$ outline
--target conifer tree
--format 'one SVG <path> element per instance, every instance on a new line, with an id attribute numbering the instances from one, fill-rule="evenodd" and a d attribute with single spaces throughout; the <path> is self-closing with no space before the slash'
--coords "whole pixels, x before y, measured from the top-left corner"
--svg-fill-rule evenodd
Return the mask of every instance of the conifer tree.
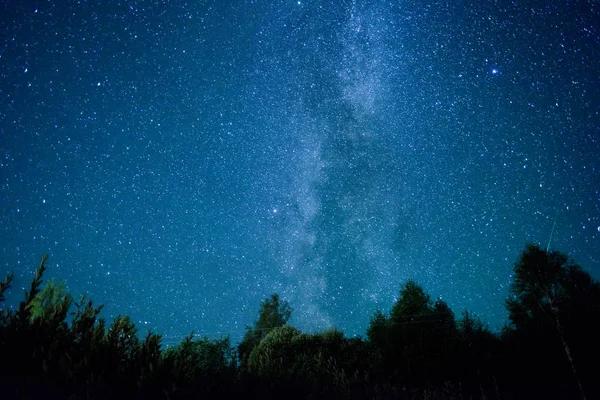
<path id="1" fill-rule="evenodd" d="M 64 307 L 66 312 L 73 302 L 73 298 L 67 291 L 66 285 L 62 282 L 57 282 L 53 279 L 50 279 L 36 295 L 31 302 L 30 317 L 32 321 L 36 319 L 43 319 L 48 317 L 59 309 Z"/>

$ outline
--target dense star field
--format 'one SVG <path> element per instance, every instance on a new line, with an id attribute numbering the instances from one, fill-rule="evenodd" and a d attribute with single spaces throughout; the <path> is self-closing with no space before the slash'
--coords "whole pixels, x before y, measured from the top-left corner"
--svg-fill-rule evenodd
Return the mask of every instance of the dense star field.
<path id="1" fill-rule="evenodd" d="M 595 1 L 526 2 L 382 1 L 39 1 L 3 1 L 0 7 L 0 273 L 16 272 L 8 303 L 16 304 L 44 253 L 50 254 L 46 278 L 64 280 L 75 298 L 84 293 L 105 306 L 104 317 L 128 313 L 143 332 L 151 328 L 175 343 L 192 330 L 210 337 L 229 334 L 236 340 L 256 318 L 260 301 L 276 291 L 293 306 L 292 324 L 311 332 L 336 325 L 350 335 L 362 334 L 376 308 L 389 311 L 404 281 L 413 277 L 434 298 L 443 297 L 457 314 L 467 307 L 497 328 L 507 319 L 504 305 L 514 263 L 528 241 L 564 251 L 597 279 L 600 275 L 600 3 Z"/>

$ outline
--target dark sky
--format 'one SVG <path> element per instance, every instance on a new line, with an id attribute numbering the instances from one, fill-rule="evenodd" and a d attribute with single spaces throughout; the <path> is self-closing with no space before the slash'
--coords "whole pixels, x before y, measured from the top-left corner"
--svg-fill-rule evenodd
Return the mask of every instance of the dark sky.
<path id="1" fill-rule="evenodd" d="M 497 328 L 506 320 L 504 305 L 514 263 L 528 241 L 546 247 L 555 219 L 551 248 L 566 252 L 595 277 L 600 277 L 600 2 L 594 1 L 300 1 L 2 1 L 0 8 L 0 205 L 1 209 L 0 272 L 16 271 L 9 302 L 20 298 L 44 252 L 50 254 L 47 277 L 65 281 L 76 298 L 84 292 L 105 306 L 104 315 L 129 314 L 143 332 L 151 328 L 175 342 L 193 330 L 201 334 L 239 336 L 256 317 L 260 300 L 277 291 L 295 308 L 291 323 L 306 331 L 336 326 L 351 334 L 363 334 L 369 318 L 378 307 L 388 312 L 405 281 L 413 277 L 435 299 L 442 296 L 458 315 L 467 307 Z"/>

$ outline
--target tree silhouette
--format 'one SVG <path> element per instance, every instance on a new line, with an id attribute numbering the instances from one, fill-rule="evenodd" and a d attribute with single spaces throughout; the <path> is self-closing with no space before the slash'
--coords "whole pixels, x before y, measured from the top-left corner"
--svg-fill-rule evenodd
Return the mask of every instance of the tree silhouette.
<path id="1" fill-rule="evenodd" d="M 0 302 L 1 302 L 5 301 L 4 292 L 9 288 L 10 288 L 13 277 L 13 273 L 9 272 L 2 282 L 1 280 L 0 283 Z"/>
<path id="2" fill-rule="evenodd" d="M 460 369 L 459 376 L 463 381 L 476 383 L 476 391 L 469 394 L 475 396 L 479 393 L 484 393 L 484 386 L 493 386 L 495 397 L 500 397 L 495 375 L 497 371 L 497 364 L 502 344 L 499 338 L 486 326 L 482 320 L 465 310 L 462 314 L 462 318 L 458 321 L 457 325 L 460 338 L 460 344 L 458 354 L 455 355 L 457 363 Z"/>
<path id="3" fill-rule="evenodd" d="M 546 365 L 554 365 L 558 359 L 559 363 L 555 368 L 546 368 L 546 373 L 551 374 L 555 371 L 560 371 L 565 362 L 560 362 L 561 357 L 556 357 L 556 349 L 561 347 L 563 355 L 562 359 L 568 363 L 581 397 L 586 398 L 578 367 L 587 363 L 580 362 L 588 358 L 584 353 L 598 353 L 597 339 L 591 339 L 590 332 L 599 333 L 592 322 L 599 317 L 597 308 L 600 298 L 600 286 L 586 273 L 580 267 L 569 260 L 566 255 L 556 251 L 547 252 L 535 245 L 529 244 L 514 267 L 515 278 L 510 290 L 511 295 L 506 302 L 511 325 L 505 335 L 524 347 L 525 352 L 538 351 L 537 360 L 552 358 Z M 575 338 L 579 338 L 579 343 L 575 343 Z M 590 340 L 581 341 L 582 337 Z"/>
<path id="4" fill-rule="evenodd" d="M 431 300 L 420 285 L 410 279 L 401 289 L 399 298 L 392 308 L 390 315 L 391 327 L 391 350 L 390 354 L 394 356 L 397 367 L 397 374 L 406 382 L 412 384 L 419 384 L 427 379 L 427 373 L 425 351 L 430 327 L 427 323 L 431 312 Z"/>
<path id="5" fill-rule="evenodd" d="M 13 279 L 13 273 L 9 272 L 6 276 L 3 281 L 0 281 L 0 303 L 5 301 L 4 293 L 11 287 L 11 283 Z M 9 313 L 8 309 L 2 309 L 0 312 L 0 327 L 6 324 L 9 318 L 10 313 Z"/>
<path id="6" fill-rule="evenodd" d="M 389 346 L 390 332 L 390 321 L 388 317 L 380 310 L 376 310 L 374 314 L 371 318 L 368 326 L 366 332 L 368 338 L 370 342 L 380 349 L 384 349 Z"/>
<path id="7" fill-rule="evenodd" d="M 347 398 L 360 391 L 355 388 L 363 386 L 367 380 L 368 370 L 371 366 L 368 346 L 361 339 L 346 339 L 342 332 L 334 328 L 318 334 L 305 334 L 288 324 L 274 329 L 256 346 L 249 357 L 248 370 L 255 375 L 279 386 L 286 386 L 294 389 L 293 395 L 302 398 L 307 398 L 312 393 L 321 393 L 323 398 Z"/>
<path id="8" fill-rule="evenodd" d="M 36 319 L 47 317 L 61 308 L 68 310 L 71 306 L 73 302 L 73 298 L 67 291 L 66 285 L 62 282 L 57 282 L 53 279 L 50 279 L 34 297 L 30 304 L 30 317 L 32 321 Z"/>
<path id="9" fill-rule="evenodd" d="M 303 399 L 310 398 L 427 398 L 434 399 L 457 398 L 546 398 L 550 399 L 584 397 L 583 388 L 590 398 L 600 398 L 595 365 L 600 357 L 600 329 L 595 324 L 600 318 L 600 285 L 562 253 L 544 251 L 530 244 L 515 264 L 515 277 L 507 304 L 510 322 L 499 336 L 488 329 L 484 322 L 465 311 L 458 322 L 448 304 L 440 298 L 435 301 L 412 279 L 401 286 L 399 296 L 388 316 L 379 310 L 374 313 L 367 329 L 368 342 L 359 338 L 346 338 L 341 330 L 334 329 L 318 334 L 304 333 L 288 324 L 292 310 L 276 293 L 260 303 L 258 319 L 247 331 L 238 348 L 238 359 L 228 339 L 211 340 L 190 335 L 178 346 L 161 349 L 161 336 L 150 332 L 141 338 L 129 316 L 119 315 L 108 324 L 99 315 L 103 306 L 95 306 L 83 296 L 75 303 L 63 284 L 51 281 L 43 285 L 46 257 L 42 259 L 24 299 L 14 308 L 3 308 L 0 317 L 0 392 L 6 398 L 136 398 L 159 399 L 224 398 L 242 397 Z M 11 282 L 11 273 L 0 284 L 0 303 Z"/>
<path id="10" fill-rule="evenodd" d="M 261 303 L 259 311 L 259 317 L 253 327 L 247 326 L 245 335 L 238 347 L 238 353 L 241 366 L 245 369 L 249 357 L 252 351 L 260 342 L 264 338 L 274 329 L 285 325 L 291 316 L 292 310 L 288 302 L 284 300 L 280 300 L 279 294 L 275 293 Z"/>
<path id="11" fill-rule="evenodd" d="M 378 310 L 373 316 L 367 329 L 367 335 L 371 344 L 380 352 L 381 366 L 384 374 L 412 385 L 427 382 L 433 382 L 440 383 L 449 378 L 453 359 L 457 349 L 459 337 L 453 312 L 443 300 L 439 299 L 433 305 L 430 297 L 425 293 L 424 289 L 413 280 L 409 280 L 402 286 L 399 297 L 391 310 L 389 318 Z"/>
<path id="12" fill-rule="evenodd" d="M 225 380 L 235 375 L 235 358 L 234 349 L 230 346 L 230 338 L 211 340 L 205 337 L 194 339 L 193 332 L 179 344 L 168 348 L 164 351 L 161 360 L 168 375 L 167 381 L 172 382 L 168 391 L 180 397 L 185 396 L 193 397 L 195 393 L 202 392 L 213 393 L 223 389 Z"/>
<path id="13" fill-rule="evenodd" d="M 424 357 L 426 358 L 428 375 L 430 380 L 439 383 L 451 378 L 456 378 L 455 370 L 452 365 L 456 359 L 459 342 L 459 335 L 454 313 L 445 301 L 438 299 L 433 306 L 425 328 L 427 342 L 424 349 Z"/>
<path id="14" fill-rule="evenodd" d="M 295 350 L 297 346 L 296 343 L 305 341 L 304 334 L 297 329 L 289 325 L 285 325 L 272 329 L 251 352 L 248 362 L 248 370 L 260 376 L 264 376 L 273 379 L 290 379 L 294 370 L 293 365 L 298 355 Z M 305 342 L 303 347 L 308 347 Z"/>
<path id="15" fill-rule="evenodd" d="M 399 298 L 392 308 L 390 315 L 392 322 L 398 325 L 404 323 L 416 323 L 424 321 L 426 316 L 431 312 L 431 298 L 425 293 L 424 289 L 413 280 L 408 280 L 401 289 Z"/>

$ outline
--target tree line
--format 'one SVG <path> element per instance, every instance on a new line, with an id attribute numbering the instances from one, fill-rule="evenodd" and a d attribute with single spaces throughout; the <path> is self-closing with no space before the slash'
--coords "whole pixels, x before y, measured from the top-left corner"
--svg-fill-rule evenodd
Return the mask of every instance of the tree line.
<path id="1" fill-rule="evenodd" d="M 600 284 L 564 254 L 528 244 L 514 266 L 514 278 L 506 304 L 510 320 L 500 332 L 492 332 L 482 320 L 465 310 L 458 319 L 447 303 L 440 299 L 434 302 L 417 282 L 410 280 L 402 284 L 398 299 L 387 314 L 377 310 L 371 317 L 365 337 L 345 337 L 342 331 L 335 329 L 316 334 L 304 333 L 288 323 L 294 310 L 275 293 L 260 304 L 258 318 L 237 346 L 227 337 L 219 339 L 197 338 L 192 334 L 175 346 L 163 348 L 161 335 L 149 332 L 143 338 L 127 315 L 119 315 L 109 324 L 100 315 L 102 308 L 83 296 L 76 301 L 62 283 L 51 280 L 43 284 L 47 256 L 43 257 L 24 299 L 15 309 L 0 308 L 0 396 L 5 399 L 54 398 L 77 399 L 174 399 L 258 397 L 296 399 L 459 399 L 600 398 L 600 384 L 597 364 L 600 358 Z M 11 272 L 0 284 L 0 305 L 4 303 L 4 294 L 14 278 Z"/>

